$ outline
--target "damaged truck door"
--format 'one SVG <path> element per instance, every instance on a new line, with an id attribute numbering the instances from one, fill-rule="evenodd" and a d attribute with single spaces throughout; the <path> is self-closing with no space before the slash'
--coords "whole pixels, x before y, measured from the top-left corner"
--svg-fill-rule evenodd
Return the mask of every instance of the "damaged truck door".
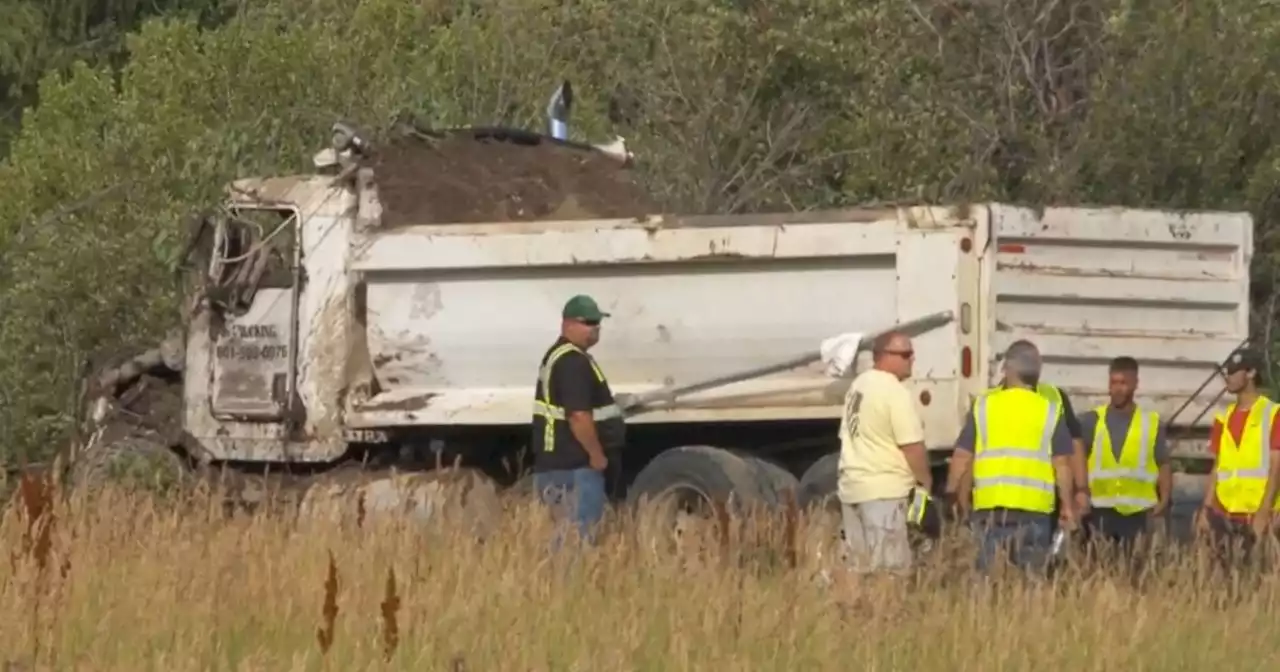
<path id="1" fill-rule="evenodd" d="M 215 228 L 214 252 L 210 270 L 208 298 L 214 309 L 212 332 L 214 339 L 210 403 L 213 416 L 228 420 L 269 421 L 285 419 L 291 415 L 296 386 L 297 316 L 301 285 L 300 247 L 297 243 L 297 211 L 288 209 L 259 209 L 238 208 L 226 210 Z"/>

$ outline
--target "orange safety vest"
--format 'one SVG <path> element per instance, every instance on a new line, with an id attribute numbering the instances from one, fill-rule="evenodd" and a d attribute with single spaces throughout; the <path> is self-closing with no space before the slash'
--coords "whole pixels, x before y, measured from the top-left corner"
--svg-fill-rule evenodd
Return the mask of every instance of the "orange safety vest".
<path id="1" fill-rule="evenodd" d="M 1239 442 L 1235 440 L 1229 429 L 1229 420 L 1238 408 L 1234 401 L 1223 415 L 1218 416 L 1222 431 L 1215 467 L 1215 493 L 1224 510 L 1232 514 L 1252 514 L 1261 509 L 1271 465 L 1271 437 L 1279 406 L 1269 399 L 1260 396 L 1250 408 Z M 1280 496 L 1272 504 L 1273 511 L 1280 511 Z"/>

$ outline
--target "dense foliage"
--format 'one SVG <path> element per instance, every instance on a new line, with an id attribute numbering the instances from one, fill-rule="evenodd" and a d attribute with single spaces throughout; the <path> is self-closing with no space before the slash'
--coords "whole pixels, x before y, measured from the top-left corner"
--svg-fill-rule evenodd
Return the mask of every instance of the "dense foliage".
<path id="1" fill-rule="evenodd" d="M 1280 4 L 1269 0 L 599 0 L 310 0 L 117 2 L 0 0 L 0 83 L 8 87 L 6 105 L 27 104 L 0 170 L 0 442 L 14 460 L 38 458 L 56 445 L 69 427 L 72 397 L 85 359 L 149 343 L 171 326 L 177 315 L 174 269 L 190 213 L 215 201 L 222 183 L 233 176 L 303 168 L 339 116 L 376 130 L 404 113 L 429 124 L 504 123 L 542 127 L 542 107 L 555 83 L 568 76 L 577 90 L 574 135 L 599 142 L 622 133 L 643 157 L 645 177 L 671 209 L 706 211 L 803 208 L 874 201 L 952 201 L 986 198 L 1032 203 L 1089 203 L 1251 210 L 1258 219 L 1258 286 L 1269 295 L 1280 197 Z"/>

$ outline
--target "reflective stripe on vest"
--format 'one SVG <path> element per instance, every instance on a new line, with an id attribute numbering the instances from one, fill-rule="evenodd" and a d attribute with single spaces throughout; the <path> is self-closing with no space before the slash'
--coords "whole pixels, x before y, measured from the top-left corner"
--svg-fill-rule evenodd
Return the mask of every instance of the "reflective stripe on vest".
<path id="1" fill-rule="evenodd" d="M 1130 514 L 1152 508 L 1157 504 L 1157 488 L 1158 470 L 1153 453 L 1159 419 L 1157 414 L 1135 409 L 1134 416 L 1126 435 L 1119 459 L 1115 457 L 1106 422 L 1107 405 L 1095 408 L 1098 418 L 1092 448 L 1093 454 L 1088 464 L 1088 479 L 1092 507 L 1112 508 L 1123 514 Z"/>
<path id="2" fill-rule="evenodd" d="M 1016 388 L 991 392 L 979 398 L 974 407 L 976 438 L 974 465 L 974 510 L 1002 508 L 1051 514 L 1055 504 L 1055 474 L 1051 459 L 1053 437 L 1059 414 L 1058 405 L 1029 390 Z"/>
<path id="3" fill-rule="evenodd" d="M 1239 443 L 1232 437 L 1229 428 L 1229 420 L 1236 410 L 1236 403 L 1231 403 L 1224 416 L 1216 418 L 1221 423 L 1222 431 L 1216 463 L 1216 481 L 1215 492 L 1220 503 L 1228 513 L 1239 514 L 1255 513 L 1261 508 L 1271 464 L 1271 454 L 1270 437 L 1278 408 L 1275 403 L 1265 398 L 1259 398 L 1251 407 Z M 1273 510 L 1280 511 L 1280 497 L 1273 506 Z"/>
<path id="4" fill-rule="evenodd" d="M 549 405 L 541 400 L 534 400 L 533 405 L 533 414 L 555 420 L 567 420 L 566 413 L 563 407 Z M 622 409 L 614 403 L 605 406 L 594 408 L 592 412 L 593 420 L 598 422 L 623 417 Z"/>
<path id="5" fill-rule="evenodd" d="M 555 421 L 568 419 L 564 408 L 551 403 L 550 380 L 554 364 L 564 355 L 576 351 L 586 356 L 598 381 L 604 383 L 606 378 L 594 359 L 572 343 L 565 343 L 553 350 L 538 373 L 542 392 L 542 398 L 533 400 L 533 413 L 535 417 L 541 416 L 545 419 L 543 437 L 544 442 L 543 451 L 554 451 L 555 429 Z M 592 409 L 592 415 L 595 422 L 622 417 L 622 410 L 617 404 L 611 403 Z"/>

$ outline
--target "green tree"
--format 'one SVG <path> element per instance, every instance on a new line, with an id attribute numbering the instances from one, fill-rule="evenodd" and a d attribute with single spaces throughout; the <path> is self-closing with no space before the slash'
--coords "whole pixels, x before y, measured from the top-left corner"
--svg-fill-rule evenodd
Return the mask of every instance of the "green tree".
<path id="1" fill-rule="evenodd" d="M 719 0 L 486 0 L 407 2 L 391 0 L 127 3 L 62 15 L 56 27 L 42 3 L 0 0 L 10 20 L 0 44 L 0 76 L 31 100 L 0 177 L 0 448 L 35 459 L 59 444 L 70 426 L 76 383 L 85 359 L 150 344 L 179 319 L 175 267 L 190 214 L 217 204 L 223 183 L 236 176 L 302 170 L 339 117 L 376 131 L 405 113 L 433 126 L 498 123 L 543 128 L 542 108 L 555 83 L 569 77 L 579 97 L 571 133 L 597 142 L 622 133 L 641 158 L 639 171 L 667 209 L 706 212 L 796 209 L 874 202 L 958 201 L 987 198 L 1030 203 L 1105 203 L 1152 207 L 1247 208 L 1257 216 L 1259 305 L 1268 301 L 1276 260 L 1277 180 L 1280 162 L 1273 111 L 1280 100 L 1280 9 L 1254 0 L 1080 0 L 910 0 L 734 2 Z M 102 48 L 73 49 L 103 25 Z"/>
<path id="2" fill-rule="evenodd" d="M 48 73 L 62 71 L 79 61 L 95 64 L 118 64 L 123 54 L 123 37 L 148 17 L 160 15 L 182 15 L 194 17 L 205 25 L 214 25 L 228 18 L 235 7 L 233 2 L 220 0 L 80 0 L 0 0 L 0 15 L 6 18 L 0 28 L 0 156 L 3 156 L 19 125 L 22 109 L 36 102 L 39 79 Z"/>

